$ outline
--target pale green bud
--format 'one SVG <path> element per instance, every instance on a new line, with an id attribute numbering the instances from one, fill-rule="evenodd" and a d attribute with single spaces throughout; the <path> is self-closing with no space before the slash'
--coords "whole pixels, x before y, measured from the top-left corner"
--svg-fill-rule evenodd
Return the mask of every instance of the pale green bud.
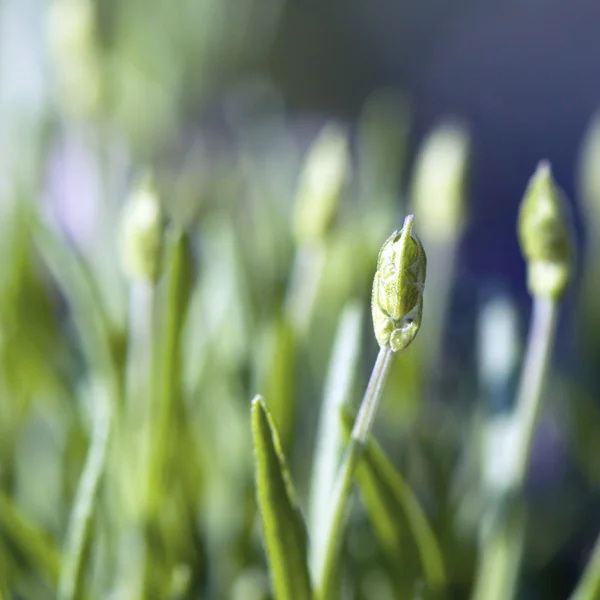
<path id="1" fill-rule="evenodd" d="M 583 207 L 586 213 L 592 220 L 591 225 L 597 229 L 600 229 L 600 112 L 595 115 L 587 133 L 581 151 L 579 169 L 579 184 L 580 190 L 584 203 Z"/>
<path id="2" fill-rule="evenodd" d="M 426 276 L 426 255 L 420 240 L 413 231 L 413 214 L 405 218 L 402 230 L 394 232 L 382 246 L 378 258 L 372 293 L 372 312 L 375 335 L 380 346 L 389 347 L 396 352 L 408 346 L 417 334 L 421 323 L 424 285 Z"/>
<path id="3" fill-rule="evenodd" d="M 138 279 L 153 281 L 158 274 L 163 234 L 162 211 L 158 195 L 151 181 L 147 179 L 134 191 L 123 208 L 120 237 L 121 247 L 121 258 L 123 269 L 127 276 L 134 280 Z"/>
<path id="4" fill-rule="evenodd" d="M 314 242 L 323 239 L 336 212 L 346 181 L 349 170 L 350 160 L 347 137 L 343 129 L 335 125 L 328 125 L 322 131 L 310 150 L 300 178 L 296 199 L 293 223 L 294 235 L 298 243 Z"/>
<path id="5" fill-rule="evenodd" d="M 62 105 L 77 114 L 88 115 L 96 110 L 100 101 L 101 87 L 100 65 L 96 35 L 96 18 L 93 0 L 52 0 L 49 7 L 48 22 L 50 49 L 52 53 Z"/>
<path id="6" fill-rule="evenodd" d="M 528 285 L 531 295 L 556 298 L 562 295 L 572 274 L 572 229 L 570 217 L 564 194 L 556 185 L 552 177 L 550 165 L 544 161 L 539 164 L 528 185 L 520 210 L 518 221 L 518 232 L 522 253 L 527 261 L 528 273 Z"/>
<path id="7" fill-rule="evenodd" d="M 411 191 L 412 207 L 419 220 L 423 239 L 438 242 L 444 242 L 456 239 L 461 234 L 465 219 L 465 209 L 464 202 L 470 143 L 469 136 L 465 129 L 455 124 L 447 123 L 433 130 L 422 144 L 415 165 Z"/>

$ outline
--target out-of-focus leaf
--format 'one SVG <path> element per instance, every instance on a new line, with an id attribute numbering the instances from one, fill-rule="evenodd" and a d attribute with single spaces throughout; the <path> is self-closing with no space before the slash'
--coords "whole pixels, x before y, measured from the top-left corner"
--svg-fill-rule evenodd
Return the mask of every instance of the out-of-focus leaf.
<path id="1" fill-rule="evenodd" d="M 176 423 L 183 415 L 181 380 L 181 350 L 182 330 L 191 295 L 193 278 L 192 271 L 193 261 L 188 236 L 175 227 L 167 231 L 163 269 L 165 278 L 159 285 L 157 305 L 157 317 L 154 356 L 156 362 L 153 382 L 155 386 L 155 394 L 152 421 L 153 448 L 148 502 L 151 510 L 158 512 L 167 490 L 167 476 L 169 459 L 172 455 L 172 445 L 176 437 Z"/>
<path id="2" fill-rule="evenodd" d="M 60 563 L 60 554 L 58 549 L 49 537 L 44 535 L 21 511 L 9 497 L 0 492 L 0 537 L 5 537 L 18 550 L 31 566 L 42 574 L 53 587 L 58 582 Z"/>
<path id="3" fill-rule="evenodd" d="M 424 579 L 431 590 L 442 590 L 446 583 L 446 575 L 442 556 L 437 540 L 415 495 L 380 447 L 374 440 L 370 438 L 357 468 L 356 477 L 369 515 L 376 532 L 385 551 L 401 573 L 403 564 L 409 566 L 414 555 L 418 554 Z M 345 433 L 350 436 L 353 420 L 344 412 L 343 419 Z"/>
<path id="4" fill-rule="evenodd" d="M 296 600 L 311 599 L 312 593 L 307 564 L 307 539 L 305 525 L 297 503 L 293 487 L 282 451 L 276 427 L 261 397 L 255 397 L 252 406 L 252 423 L 255 453 L 255 472 L 259 504 L 263 526 L 263 532 L 275 596 L 279 600 Z"/>
<path id="5" fill-rule="evenodd" d="M 397 198 L 401 189 L 410 123 L 410 117 L 406 100 L 398 93 L 393 90 L 381 90 L 373 93 L 366 101 L 358 126 L 359 175 L 361 198 L 371 208 L 375 203 L 386 208 L 391 204 L 397 211 Z"/>
<path id="6" fill-rule="evenodd" d="M 519 567 L 523 554 L 525 538 L 525 516 L 522 503 L 510 497 L 509 501 L 498 507 L 499 514 L 491 515 L 486 534 L 490 540 L 483 543 L 483 550 L 478 567 L 476 579 L 473 586 L 472 600 L 498 600 L 515 597 L 518 585 Z"/>
<path id="7" fill-rule="evenodd" d="M 583 473 L 591 485 L 600 489 L 600 465 L 597 459 L 600 448 L 600 437 L 598 433 L 600 426 L 600 411 L 593 399 L 572 383 L 569 391 L 572 399 L 570 403 L 568 415 L 570 423 L 570 441 L 573 453 L 576 458 Z"/>
<path id="8" fill-rule="evenodd" d="M 295 398 L 296 338 L 290 322 L 283 315 L 271 322 L 264 336 L 258 366 L 257 388 L 265 394 L 268 410 L 277 424 L 282 445 L 287 452 L 292 445 L 295 413 Z"/>
<path id="9" fill-rule="evenodd" d="M 99 292 L 87 266 L 69 246 L 67 242 L 63 240 L 38 216 L 32 213 L 29 222 L 34 240 L 40 254 L 55 278 L 61 290 L 68 300 L 87 360 L 89 368 L 94 369 L 105 378 L 109 386 L 113 401 L 120 396 L 120 374 L 114 347 L 111 326 L 101 301 Z"/>
<path id="10" fill-rule="evenodd" d="M 109 396 L 101 383 L 93 382 L 90 390 L 92 411 L 92 436 L 86 459 L 73 503 L 69 520 L 61 565 L 57 598 L 61 600 L 74 600 L 81 597 L 85 572 L 88 566 L 89 555 L 86 551 L 90 543 L 93 519 L 98 507 L 98 499 L 101 480 L 106 468 L 112 417 L 112 405 Z"/>
<path id="11" fill-rule="evenodd" d="M 311 485 L 309 528 L 311 539 L 315 539 L 324 526 L 329 509 L 331 493 L 343 449 L 344 435 L 339 418 L 340 408 L 349 402 L 356 377 L 358 362 L 361 352 L 362 326 L 363 311 L 360 301 L 351 301 L 345 308 L 340 318 L 335 344 L 332 352 L 320 415 Z"/>

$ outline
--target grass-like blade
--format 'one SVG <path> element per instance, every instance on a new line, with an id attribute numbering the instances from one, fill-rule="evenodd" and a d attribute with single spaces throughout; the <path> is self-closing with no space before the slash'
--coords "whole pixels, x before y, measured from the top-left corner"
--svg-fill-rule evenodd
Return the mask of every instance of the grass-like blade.
<path id="1" fill-rule="evenodd" d="M 68 243 L 38 216 L 31 214 L 29 222 L 36 247 L 70 306 L 73 317 L 90 370 L 94 370 L 98 375 L 104 379 L 111 392 L 111 402 L 118 404 L 121 391 L 121 377 L 112 337 L 113 331 L 100 297 L 100 293 L 87 264 Z"/>
<path id="2" fill-rule="evenodd" d="M 432 591 L 441 591 L 445 587 L 446 577 L 443 558 L 437 540 L 419 503 L 412 490 L 375 440 L 371 438 L 368 442 L 357 469 L 356 476 L 366 508 L 376 533 L 384 549 L 401 573 L 403 563 L 410 562 L 409 552 L 415 548 L 421 563 L 422 574 L 428 588 Z M 352 427 L 352 419 L 345 413 L 343 419 L 345 431 L 349 437 Z"/>
<path id="3" fill-rule="evenodd" d="M 307 539 L 305 525 L 297 503 L 293 487 L 282 451 L 278 433 L 274 422 L 269 414 L 261 397 L 255 397 L 252 406 L 252 422 L 255 456 L 255 472 L 259 505 L 263 527 L 263 533 L 269 564 L 274 593 L 277 600 L 309 600 L 312 595 L 307 563 Z"/>
<path id="4" fill-rule="evenodd" d="M 17 549 L 31 567 L 40 573 L 53 588 L 59 579 L 60 562 L 60 552 L 50 537 L 46 535 L 25 515 L 17 504 L 8 496 L 0 491 L 0 536 L 5 538 L 5 542 L 9 542 L 8 546 Z"/>
<path id="5" fill-rule="evenodd" d="M 349 402 L 356 377 L 361 345 L 363 309 L 359 301 L 352 301 L 345 308 L 340 319 L 327 377 L 323 402 L 320 414 L 310 492 L 309 517 L 309 531 L 312 547 L 313 561 L 318 554 L 315 550 L 325 528 L 330 505 L 334 481 L 344 449 L 344 434 L 339 417 L 340 409 Z M 311 564 L 315 570 L 317 565 Z"/>

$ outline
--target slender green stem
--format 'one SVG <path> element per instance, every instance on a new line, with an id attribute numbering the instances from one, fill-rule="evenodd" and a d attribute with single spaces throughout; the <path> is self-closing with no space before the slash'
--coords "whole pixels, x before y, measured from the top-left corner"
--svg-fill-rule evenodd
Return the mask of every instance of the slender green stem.
<path id="1" fill-rule="evenodd" d="M 95 399 L 92 437 L 91 444 L 77 491 L 67 533 L 67 537 L 57 596 L 59 600 L 72 600 L 77 597 L 80 589 L 84 563 L 85 549 L 91 526 L 100 481 L 105 468 L 110 429 L 111 413 L 111 403 L 104 396 L 104 389 Z"/>
<path id="2" fill-rule="evenodd" d="M 532 321 L 526 355 L 512 420 L 511 434 L 513 443 L 510 449 L 510 467 L 505 484 L 507 504 L 502 511 L 503 518 L 495 519 L 483 537 L 482 559 L 473 597 L 478 600 L 510 600 L 514 595 L 520 567 L 521 550 L 524 539 L 523 519 L 518 520 L 518 526 L 508 522 L 513 514 L 518 514 L 521 494 L 526 477 L 537 422 L 541 406 L 546 375 L 549 367 L 556 326 L 558 304 L 554 299 L 534 296 Z"/>
<path id="3" fill-rule="evenodd" d="M 569 600 L 600 600 L 600 535 L 596 542 L 587 566 L 575 590 Z"/>
<path id="4" fill-rule="evenodd" d="M 331 497 L 331 510 L 321 536 L 316 542 L 314 561 L 317 596 L 320 600 L 329 600 L 335 596 L 334 587 L 338 570 L 339 550 L 343 536 L 347 516 L 346 505 L 351 492 L 354 474 L 372 426 L 373 420 L 382 395 L 386 379 L 394 353 L 390 348 L 381 347 L 371 377 L 357 416 L 349 443 L 343 456 Z"/>
<path id="5" fill-rule="evenodd" d="M 522 378 L 520 384 L 515 411 L 515 417 L 519 433 L 517 437 L 516 456 L 516 461 L 513 486 L 519 492 L 523 486 L 526 475 L 537 422 L 540 410 L 546 377 L 550 363 L 558 311 L 558 304 L 554 299 L 534 297 L 532 323 Z"/>
<path id="6" fill-rule="evenodd" d="M 153 320 L 155 297 L 155 286 L 144 280 L 133 280 L 130 285 L 130 296 L 128 326 L 128 343 L 126 365 L 126 391 L 123 418 L 120 424 L 118 446 L 114 455 L 113 467 L 118 471 L 121 489 L 120 498 L 128 500 L 127 509 L 122 511 L 123 518 L 119 524 L 118 577 L 130 599 L 142 598 L 148 542 L 145 529 L 138 524 L 147 514 L 148 499 L 147 494 L 152 459 L 151 420 L 151 401 L 152 385 L 154 334 Z"/>

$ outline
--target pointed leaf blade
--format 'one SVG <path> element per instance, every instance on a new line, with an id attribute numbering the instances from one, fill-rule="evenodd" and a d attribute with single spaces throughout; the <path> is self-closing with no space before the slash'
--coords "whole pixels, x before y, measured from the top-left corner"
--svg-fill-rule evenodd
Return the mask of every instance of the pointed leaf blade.
<path id="1" fill-rule="evenodd" d="M 383 547 L 393 561 L 405 561 L 407 556 L 406 547 L 413 546 L 417 550 L 424 579 L 431 590 L 442 590 L 446 584 L 446 577 L 443 558 L 438 543 L 425 514 L 412 490 L 375 440 L 371 438 L 367 443 L 356 476 L 370 519 Z M 345 431 L 349 436 L 353 421 L 345 414 L 343 419 Z"/>
<path id="2" fill-rule="evenodd" d="M 261 397 L 255 397 L 252 406 L 252 422 L 255 456 L 255 472 L 259 506 L 262 519 L 263 533 L 276 600 L 310 600 L 312 596 L 311 587 L 307 564 L 307 542 L 305 525 L 296 500 L 295 494 L 282 451 L 278 433 L 274 422 L 269 414 Z"/>

